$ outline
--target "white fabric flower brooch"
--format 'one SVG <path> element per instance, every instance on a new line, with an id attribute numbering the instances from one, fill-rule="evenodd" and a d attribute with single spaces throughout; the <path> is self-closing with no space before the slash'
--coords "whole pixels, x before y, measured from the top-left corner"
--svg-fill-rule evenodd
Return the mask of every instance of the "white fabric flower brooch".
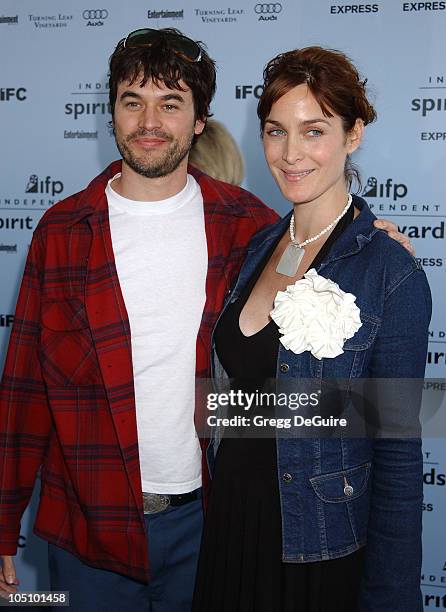
<path id="1" fill-rule="evenodd" d="M 355 303 L 356 298 L 353 294 L 344 292 L 335 282 L 318 275 L 315 269 L 310 269 L 302 279 L 287 287 L 285 291 L 278 291 L 274 303 L 274 308 L 269 315 L 276 322 L 282 335 L 280 341 L 286 349 L 290 350 L 297 354 L 308 351 L 319 360 L 326 357 L 333 358 L 343 353 L 344 342 L 355 334 L 362 325 L 360 318 L 360 310 Z"/>

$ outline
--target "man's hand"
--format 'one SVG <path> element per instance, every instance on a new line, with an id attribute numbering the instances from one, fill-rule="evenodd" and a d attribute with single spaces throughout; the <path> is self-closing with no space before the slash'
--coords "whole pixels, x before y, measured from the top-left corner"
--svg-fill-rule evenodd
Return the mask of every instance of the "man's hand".
<path id="1" fill-rule="evenodd" d="M 381 219 L 377 219 L 374 223 L 374 226 L 387 232 L 390 238 L 394 239 L 398 242 L 413 256 L 415 256 L 415 250 L 408 237 L 402 233 L 398 231 L 397 225 L 390 221 Z"/>
<path id="2" fill-rule="evenodd" d="M 9 594 L 16 593 L 19 582 L 16 576 L 14 561 L 12 556 L 5 556 L 0 557 L 2 565 L 2 568 L 0 572 L 0 597 L 7 598 Z"/>

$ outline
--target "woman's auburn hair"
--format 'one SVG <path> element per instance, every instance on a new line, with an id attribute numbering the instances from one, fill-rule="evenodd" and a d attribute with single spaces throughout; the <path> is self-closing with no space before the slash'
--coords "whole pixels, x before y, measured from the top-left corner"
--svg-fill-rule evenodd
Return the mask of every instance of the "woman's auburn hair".
<path id="1" fill-rule="evenodd" d="M 258 103 L 257 113 L 259 117 L 262 133 L 267 118 L 274 103 L 289 91 L 298 85 L 306 84 L 320 106 L 325 116 L 339 115 L 342 120 L 346 133 L 352 129 L 357 119 L 361 119 L 366 126 L 377 118 L 375 110 L 367 98 L 365 88 L 366 80 L 362 80 L 356 68 L 345 54 L 339 51 L 327 49 L 317 46 L 311 46 L 282 53 L 270 60 L 266 66 L 263 73 L 264 82 L 263 91 Z"/>

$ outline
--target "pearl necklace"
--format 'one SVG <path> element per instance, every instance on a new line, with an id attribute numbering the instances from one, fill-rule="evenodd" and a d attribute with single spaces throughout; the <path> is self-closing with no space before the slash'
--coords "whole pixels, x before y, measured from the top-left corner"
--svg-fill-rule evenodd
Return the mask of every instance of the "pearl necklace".
<path id="1" fill-rule="evenodd" d="M 297 243 L 295 239 L 295 224 L 294 211 L 291 217 L 289 229 L 290 237 L 290 242 L 283 253 L 276 270 L 278 273 L 289 276 L 295 276 L 297 272 L 300 263 L 305 253 L 305 251 L 303 247 L 317 240 L 332 229 L 347 212 L 352 202 L 352 198 L 351 194 L 348 194 L 347 203 L 343 210 L 330 224 L 317 234 L 309 238 L 301 243 Z"/>

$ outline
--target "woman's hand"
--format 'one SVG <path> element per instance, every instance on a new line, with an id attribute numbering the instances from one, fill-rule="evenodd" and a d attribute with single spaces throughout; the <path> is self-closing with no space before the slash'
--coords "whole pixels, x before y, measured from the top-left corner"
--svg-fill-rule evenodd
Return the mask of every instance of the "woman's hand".
<path id="1" fill-rule="evenodd" d="M 388 220 L 382 219 L 378 219 L 374 221 L 374 226 L 379 229 L 386 231 L 390 237 L 398 242 L 413 256 L 415 256 L 415 250 L 408 237 L 404 234 L 398 231 L 398 226 L 394 223 Z"/>

